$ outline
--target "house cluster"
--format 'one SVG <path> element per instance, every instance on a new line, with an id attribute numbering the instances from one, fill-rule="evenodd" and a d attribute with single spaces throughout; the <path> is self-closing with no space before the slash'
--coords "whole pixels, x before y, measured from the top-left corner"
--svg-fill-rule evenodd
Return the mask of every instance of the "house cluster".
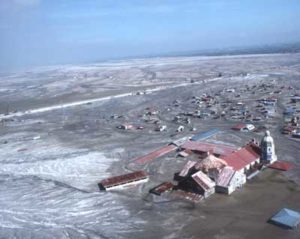
<path id="1" fill-rule="evenodd" d="M 277 117 L 278 113 L 277 100 L 294 89 L 290 87 L 277 85 L 275 81 L 268 84 L 262 83 L 250 85 L 246 84 L 238 88 L 228 88 L 216 90 L 199 95 L 194 95 L 185 100 L 175 99 L 165 105 L 151 105 L 133 114 L 125 116 L 112 115 L 111 119 L 115 121 L 117 128 L 125 131 L 129 130 L 133 131 L 137 129 L 141 130 L 146 129 L 151 133 L 169 132 L 176 134 L 186 131 L 196 131 L 196 125 L 202 120 L 210 120 L 225 119 L 231 121 L 237 121 L 242 122 L 245 126 L 241 128 L 237 128 L 234 130 L 249 131 L 253 131 L 253 124 L 257 124 L 265 122 L 270 119 Z M 294 106 L 299 104 L 299 96 L 296 94 L 290 98 L 292 105 L 287 108 L 284 114 L 288 118 L 298 110 Z M 290 127 L 286 128 L 283 132 L 293 134 L 297 137 L 295 126 L 286 125 Z"/>
<path id="2" fill-rule="evenodd" d="M 295 94 L 291 96 L 289 100 L 286 104 L 285 110 L 283 111 L 284 121 L 284 125 L 282 128 L 282 134 L 290 135 L 291 137 L 296 138 L 300 138 L 300 127 L 299 123 L 300 115 L 300 96 L 299 94 Z"/>

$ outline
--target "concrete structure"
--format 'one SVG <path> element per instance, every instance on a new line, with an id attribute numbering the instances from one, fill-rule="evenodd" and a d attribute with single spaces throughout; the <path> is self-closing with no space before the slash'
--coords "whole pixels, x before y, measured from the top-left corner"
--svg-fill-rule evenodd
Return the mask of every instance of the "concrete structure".
<path id="1" fill-rule="evenodd" d="M 266 131 L 265 136 L 262 138 L 260 146 L 261 150 L 261 162 L 269 164 L 274 162 L 278 159 L 277 158 L 275 151 L 275 146 L 273 138 L 271 136 L 269 131 Z"/>

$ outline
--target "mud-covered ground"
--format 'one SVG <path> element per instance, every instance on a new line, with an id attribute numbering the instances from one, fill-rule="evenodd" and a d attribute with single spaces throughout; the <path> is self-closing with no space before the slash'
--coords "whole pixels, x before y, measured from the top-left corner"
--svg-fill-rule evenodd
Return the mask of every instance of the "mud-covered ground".
<path id="1" fill-rule="evenodd" d="M 0 205 L 0 238 L 217 238 L 237 238 L 300 238 L 299 230 L 287 231 L 267 223 L 268 218 L 284 206 L 300 211 L 300 162 L 298 156 L 300 152 L 300 142 L 280 134 L 283 118 L 282 113 L 289 96 L 300 91 L 300 54 L 285 54 L 281 55 L 260 55 L 225 57 L 201 57 L 136 60 L 92 65 L 51 67 L 1 77 L 0 82 L 0 183 L 1 190 Z M 175 153 L 143 165 L 135 165 L 132 160 L 176 139 L 218 127 L 222 132 L 206 141 L 241 146 L 253 138 L 260 140 L 262 132 L 241 133 L 229 129 L 238 122 L 226 117 L 190 117 L 190 123 L 174 122 L 174 116 L 188 111 L 203 110 L 203 106 L 194 105 L 192 96 L 213 95 L 223 92 L 218 100 L 244 101 L 251 113 L 256 114 L 255 106 L 256 100 L 286 86 L 277 96 L 278 100 L 274 117 L 255 122 L 255 126 L 267 126 L 274 138 L 279 159 L 294 162 L 296 168 L 286 173 L 276 172 L 269 169 L 261 173 L 243 188 L 229 196 L 216 194 L 198 204 L 184 201 L 166 199 L 149 195 L 147 190 L 163 181 L 172 180 L 173 174 L 181 168 L 186 159 L 176 157 Z M 150 175 L 149 183 L 121 191 L 109 192 L 98 192 L 97 183 L 104 178 L 137 169 L 145 169 Z M 162 132 L 155 131 L 158 125 L 152 121 L 146 122 L 144 115 L 150 107 L 159 113 L 150 117 L 167 126 L 167 130 Z M 121 130 L 116 127 L 124 123 L 143 126 L 142 130 Z M 272 88 L 265 91 L 252 88 L 254 93 L 245 91 L 247 85 L 252 87 L 267 83 Z M 235 94 L 223 93 L 227 88 L 233 88 L 241 95 L 236 99 Z M 179 125 L 185 125 L 185 130 L 180 133 L 175 132 Z M 216 110 L 219 114 L 223 106 L 216 105 Z M 135 94 L 147 90 L 147 94 Z M 122 94 L 118 99 L 112 97 Z"/>

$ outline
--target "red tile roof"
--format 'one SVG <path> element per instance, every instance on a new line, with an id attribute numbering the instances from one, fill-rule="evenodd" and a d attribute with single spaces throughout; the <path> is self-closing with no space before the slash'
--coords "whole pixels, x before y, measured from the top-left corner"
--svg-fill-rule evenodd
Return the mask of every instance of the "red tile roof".
<path id="1" fill-rule="evenodd" d="M 227 162 L 228 165 L 232 167 L 237 171 L 241 169 L 254 162 L 260 158 L 260 147 L 255 144 L 251 143 L 249 144 L 248 144 L 244 147 L 224 157 L 223 156 L 223 160 Z"/>

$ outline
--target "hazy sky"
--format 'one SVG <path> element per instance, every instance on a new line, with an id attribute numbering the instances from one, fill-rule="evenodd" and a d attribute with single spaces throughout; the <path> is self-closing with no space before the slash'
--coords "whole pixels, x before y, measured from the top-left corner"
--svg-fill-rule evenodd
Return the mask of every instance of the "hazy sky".
<path id="1" fill-rule="evenodd" d="M 142 55 L 230 47 L 248 46 L 263 44 L 286 43 L 300 41 L 300 0 L 155 0 L 0 0 L 0 69 L 7 69 L 25 66 L 85 62 L 117 57 Z"/>

